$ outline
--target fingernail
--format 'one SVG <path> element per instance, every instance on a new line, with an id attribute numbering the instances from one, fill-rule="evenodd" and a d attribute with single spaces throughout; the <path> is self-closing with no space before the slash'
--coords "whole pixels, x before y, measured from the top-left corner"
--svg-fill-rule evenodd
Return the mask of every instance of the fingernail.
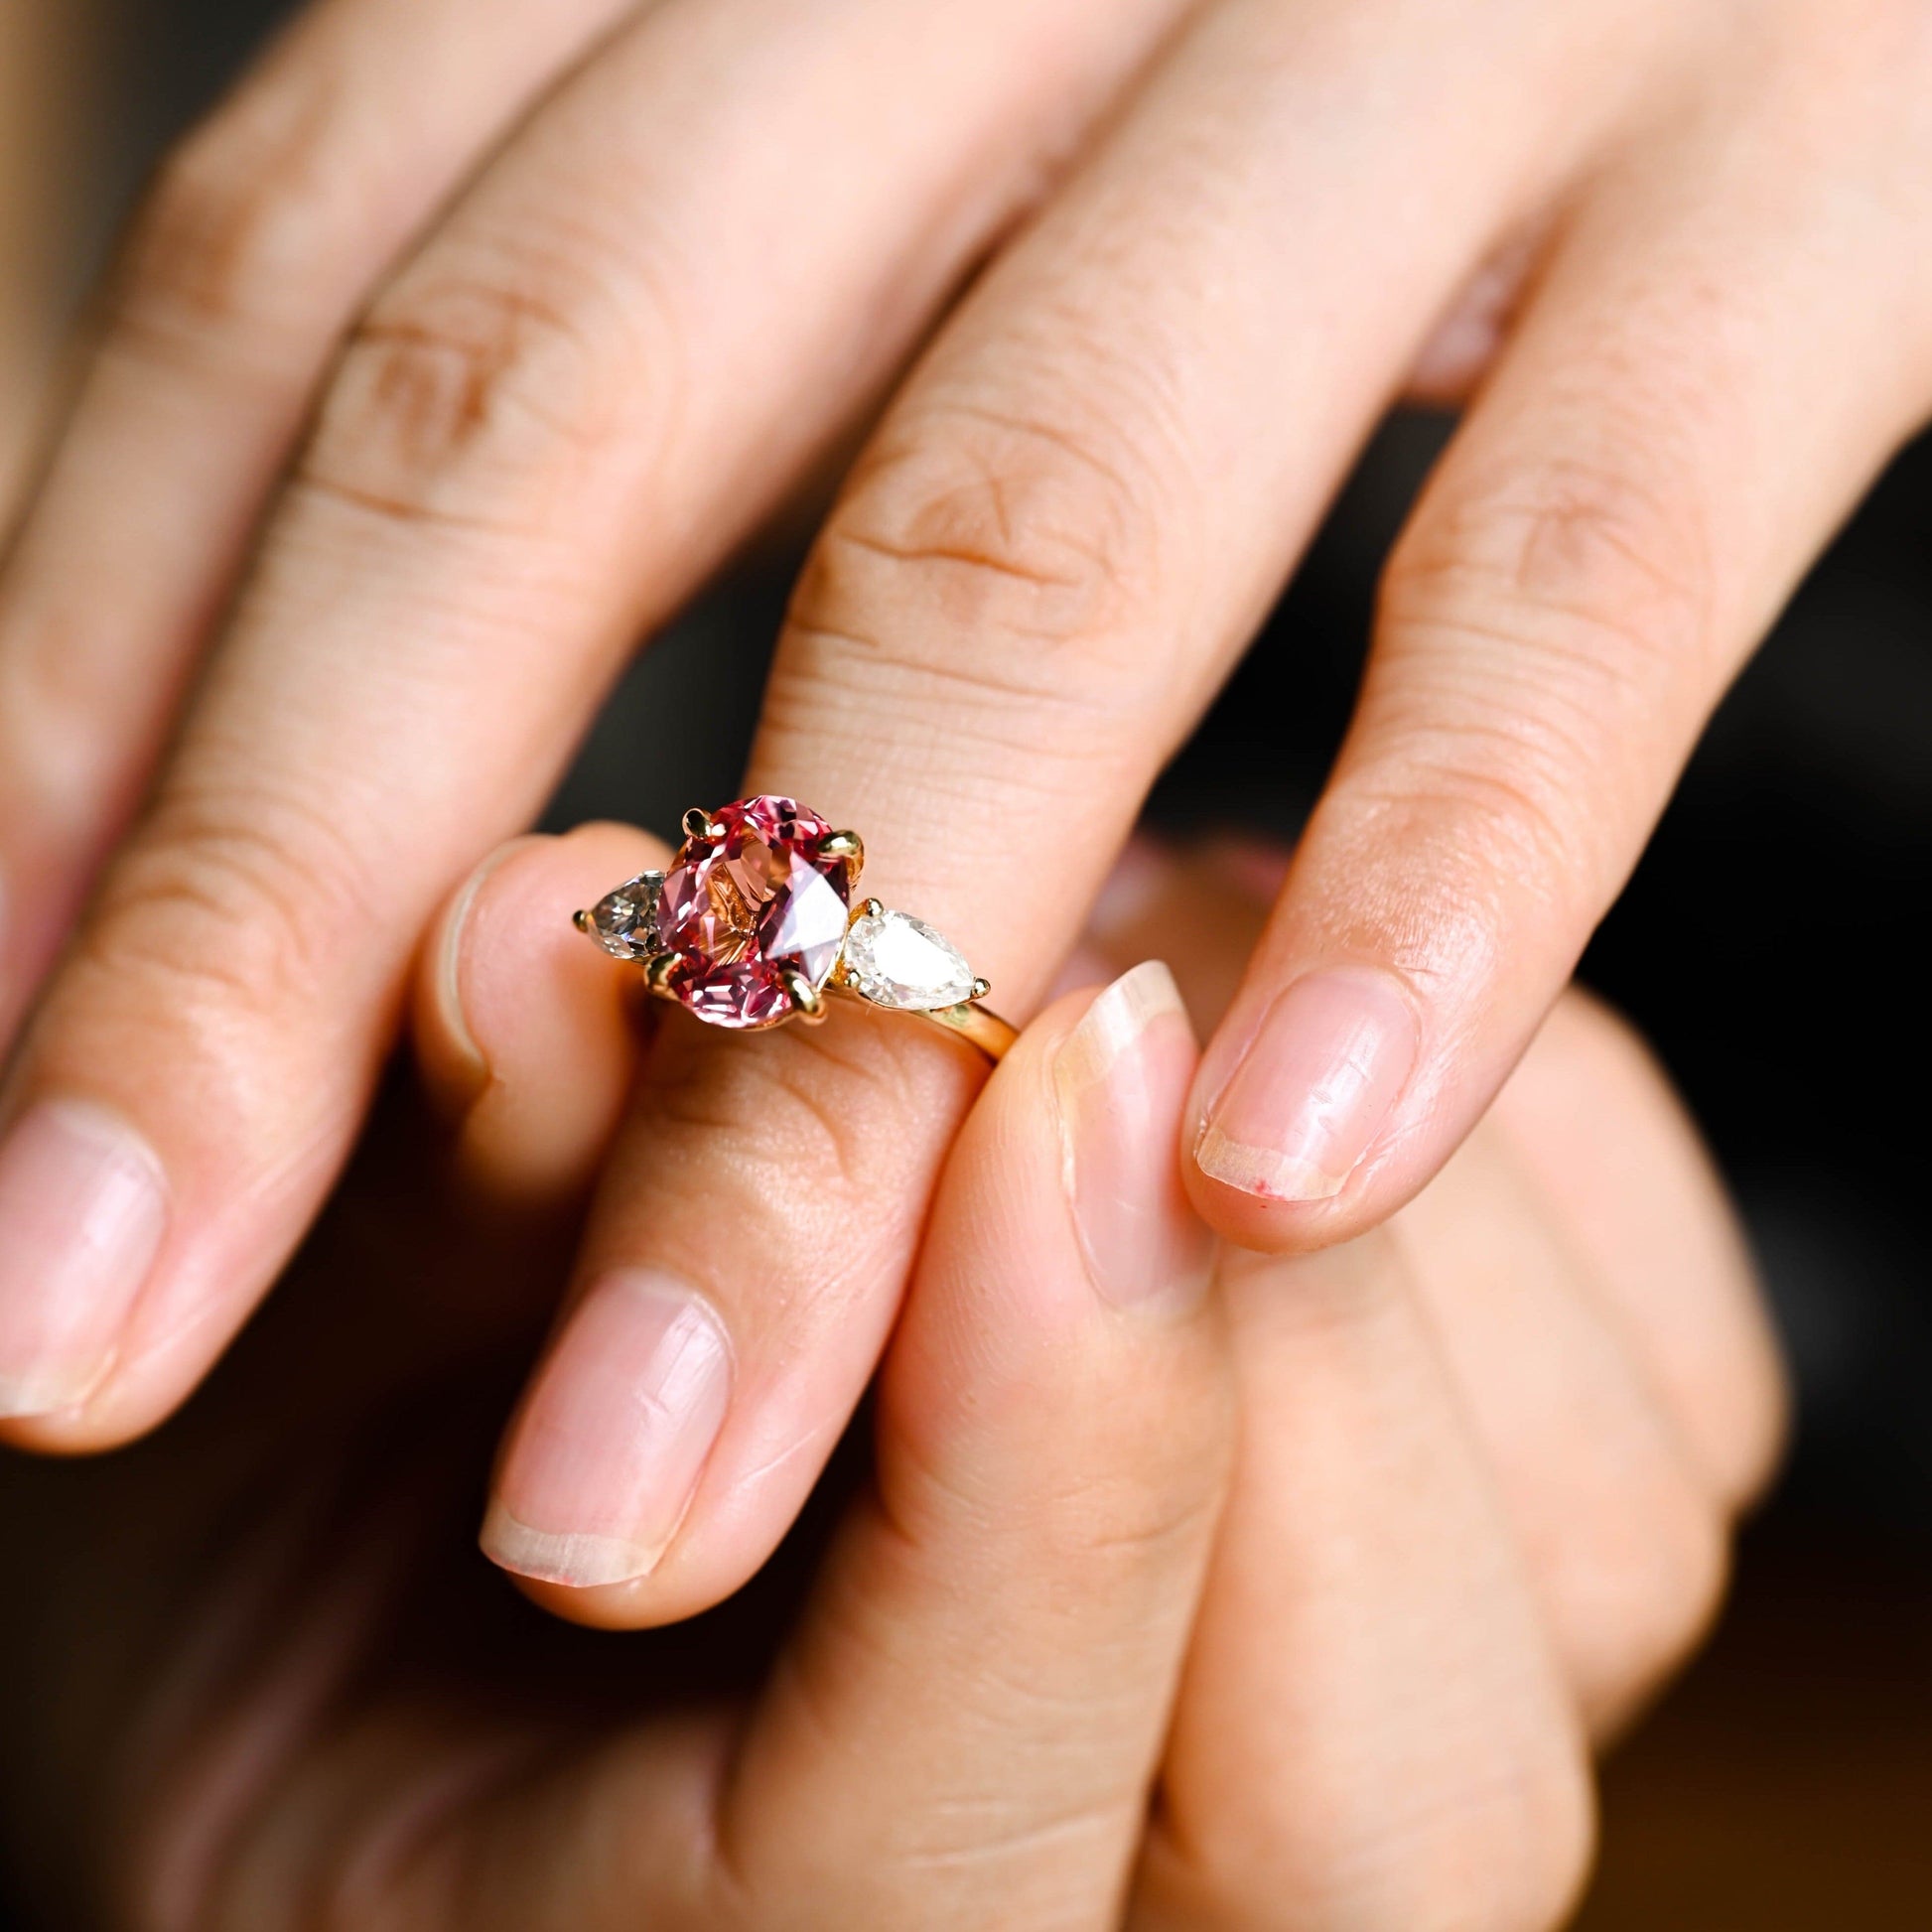
<path id="1" fill-rule="evenodd" d="M 727 1412 L 732 1378 L 731 1346 L 714 1311 L 684 1284 L 649 1270 L 623 1270 L 599 1279 L 577 1309 L 516 1423 L 482 1535 L 483 1548 L 496 1563 L 525 1576 L 580 1588 L 631 1581 L 652 1571 L 677 1532 Z"/>
<path id="2" fill-rule="evenodd" d="M 465 1003 L 463 978 L 470 919 L 481 892 L 501 865 L 533 841 L 521 837 L 498 848 L 475 868 L 458 893 L 443 923 L 437 943 L 432 985 L 437 1017 L 448 1050 L 448 1058 L 437 1061 L 437 1085 L 447 1090 L 441 1096 L 454 1114 L 466 1111 L 483 1093 L 491 1079 L 489 1063 L 470 1024 Z"/>
<path id="3" fill-rule="evenodd" d="M 1419 1025 L 1413 1009 L 1394 980 L 1372 968 L 1342 968 L 1313 973 L 1295 982 L 1277 997 L 1210 1114 L 1195 1149 L 1196 1164 L 1208 1176 L 1262 1198 L 1290 1201 L 1324 1199 L 1338 1193 L 1377 1136 L 1410 1078 L 1419 1050 Z"/>
<path id="4" fill-rule="evenodd" d="M 1166 964 L 1151 961 L 1132 970 L 1103 991 L 1056 1052 L 1053 1077 L 1062 1128 L 1063 1177 L 1082 1251 L 1095 1287 L 1105 1300 L 1121 1308 L 1167 1297 L 1190 1299 L 1206 1287 L 1212 1240 L 1188 1207 L 1179 1173 L 1179 1125 L 1198 1054 L 1177 987 Z"/>
<path id="5" fill-rule="evenodd" d="M 82 1401 L 110 1365 L 119 1333 L 160 1248 L 169 1213 L 161 1164 L 143 1139 L 114 1112 L 88 1103 L 48 1099 L 19 1116 L 0 1142 L 0 1417 L 29 1417 L 55 1413 Z"/>

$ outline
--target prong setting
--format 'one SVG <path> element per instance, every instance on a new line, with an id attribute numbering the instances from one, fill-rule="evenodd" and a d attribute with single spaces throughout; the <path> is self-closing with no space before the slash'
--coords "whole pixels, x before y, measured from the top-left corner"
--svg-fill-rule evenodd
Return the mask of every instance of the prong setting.
<path id="1" fill-rule="evenodd" d="M 826 1018 L 826 1005 L 820 989 L 814 985 L 806 975 L 794 969 L 786 969 L 781 977 L 797 1018 L 807 1025 L 817 1025 Z"/>
<path id="2" fill-rule="evenodd" d="M 676 964 L 676 954 L 665 952 L 653 956 L 644 963 L 643 973 L 647 989 L 652 996 L 662 999 L 674 998 L 669 986 L 669 977 Z"/>
<path id="3" fill-rule="evenodd" d="M 693 807 L 684 813 L 681 821 L 683 830 L 688 838 L 706 842 L 715 841 L 720 835 L 720 828 L 708 812 L 701 808 Z"/>
<path id="4" fill-rule="evenodd" d="M 864 844 L 859 834 L 850 830 L 835 830 L 822 840 L 819 847 L 820 856 L 845 862 L 849 880 L 856 881 L 863 868 L 865 856 Z"/>

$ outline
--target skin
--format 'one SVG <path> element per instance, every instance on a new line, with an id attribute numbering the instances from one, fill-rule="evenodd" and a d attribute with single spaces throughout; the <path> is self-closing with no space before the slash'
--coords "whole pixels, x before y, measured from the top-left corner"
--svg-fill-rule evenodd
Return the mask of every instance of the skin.
<path id="1" fill-rule="evenodd" d="M 437 958 L 418 971 L 415 1033 L 441 1134 L 392 1086 L 366 1153 L 271 1311 L 181 1424 L 121 1458 L 10 1470 L 0 1527 L 31 1586 L 0 1604 L 10 1656 L 0 1759 L 19 1859 L 51 1923 L 143 1932 L 676 1926 L 1351 1927 L 1351 1932 L 1542 1932 L 1565 1917 L 1588 1859 L 1588 1754 L 1668 1673 L 1714 1605 L 1732 1517 L 1769 1468 L 1781 1418 L 1779 1384 L 1729 1213 L 1677 1104 L 1634 1036 L 1594 1004 L 1567 995 L 1468 1146 L 1387 1226 L 1307 1257 L 1210 1258 L 1175 1174 L 1192 1043 L 1171 1011 L 1143 1035 L 1168 1075 L 1115 1093 L 1136 1124 L 1116 1151 L 1166 1176 L 1134 1227 L 1166 1260 L 1136 1302 L 1113 1299 L 1062 1166 L 1089 1126 L 1060 1079 L 1068 1040 L 1122 993 L 1071 992 L 1044 1011 L 979 1100 L 950 1159 L 862 1449 L 842 1460 L 815 1523 L 726 1613 L 618 1646 L 526 1612 L 468 1544 L 497 1390 L 530 1348 L 570 1264 L 569 1233 L 622 1104 L 620 1083 L 578 1078 L 638 1050 L 609 980 L 520 908 L 638 840 L 601 827 L 513 847 L 444 918 L 482 965 L 453 1009 Z M 1188 966 L 1186 994 L 1205 1019 L 1252 936 L 1231 923 Z M 1176 868 L 1142 902 L 1179 917 L 1199 886 Z"/>
<path id="2" fill-rule="evenodd" d="M 83 4 L 62 10 L 12 8 L 0 26 L 0 502 L 10 510 L 17 500 L 66 294 L 60 233 L 76 198 L 64 185 L 84 169 L 83 143 L 73 139 L 72 119 L 59 108 L 77 94 L 91 99 L 91 65 L 82 53 L 91 36 L 93 8 Z M 50 177 L 65 184 L 50 194 Z"/>
<path id="3" fill-rule="evenodd" d="M 132 244 L 92 371 L 0 583 L 0 1027 L 34 1004 L 1 1104 L 16 1135 L 41 1106 L 118 1137 L 125 1253 L 50 1311 L 60 1240 L 39 1155 L 16 1186 L 39 1246 L 0 1245 L 0 1333 L 100 1332 L 56 1364 L 0 1360 L 11 1439 L 49 1451 L 99 1449 L 151 1427 L 212 1363 L 302 1237 L 368 1108 L 427 921 L 486 849 L 530 819 L 621 659 L 854 422 L 881 412 L 796 590 L 748 775 L 868 834 L 868 887 L 953 935 L 1017 1019 L 1042 1000 L 1154 775 L 1253 631 L 1374 417 L 1404 387 L 1472 404 L 1392 558 L 1357 718 L 1188 1102 L 1188 1188 L 1212 1227 L 1257 1252 L 1306 1254 L 1380 1226 L 1442 1170 L 1509 1076 L 1637 854 L 1707 714 L 1805 565 L 1932 395 L 1932 297 L 1926 289 L 1932 32 L 1914 0 L 1586 0 L 1586 4 L 933 0 L 570 2 L 323 0 L 169 166 Z M 578 1613 L 637 1624 L 688 1614 L 743 1583 L 790 1525 L 881 1357 L 949 1142 L 980 1075 L 954 1048 L 847 1016 L 825 1030 L 729 1038 L 668 1025 L 615 1141 L 573 1279 L 582 1307 L 613 1269 L 675 1275 L 719 1316 L 738 1368 L 730 1407 L 668 1545 L 575 1577 Z M 601 1502 L 595 1468 L 540 1528 L 553 1555 L 496 1554 L 552 1576 Z M 1053 891 L 1015 891 L 1009 869 L 1047 862 Z"/>

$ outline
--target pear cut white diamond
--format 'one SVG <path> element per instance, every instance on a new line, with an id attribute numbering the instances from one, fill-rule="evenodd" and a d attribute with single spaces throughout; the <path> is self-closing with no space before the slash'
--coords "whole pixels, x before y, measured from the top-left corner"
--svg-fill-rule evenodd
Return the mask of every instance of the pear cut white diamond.
<path id="1" fill-rule="evenodd" d="M 957 1005 L 973 997 L 974 977 L 964 957 L 947 939 L 915 917 L 889 909 L 861 913 L 848 928 L 844 950 L 845 983 L 873 1004 L 901 1010 L 930 1011 Z"/>

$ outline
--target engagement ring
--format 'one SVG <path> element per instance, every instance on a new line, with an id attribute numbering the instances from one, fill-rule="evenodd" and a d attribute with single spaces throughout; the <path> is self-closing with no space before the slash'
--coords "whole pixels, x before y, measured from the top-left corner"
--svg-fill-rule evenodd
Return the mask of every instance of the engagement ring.
<path id="1" fill-rule="evenodd" d="M 641 873 L 573 917 L 577 926 L 618 959 L 639 964 L 652 995 L 675 1001 L 705 1023 L 737 1030 L 766 1029 L 796 1017 L 810 1025 L 825 1019 L 828 993 L 846 996 L 875 1007 L 916 1016 L 962 1037 L 997 1062 L 1017 1036 L 1015 1029 L 980 1004 L 991 989 L 953 944 L 925 922 L 869 898 L 852 902 L 865 854 L 862 840 L 787 798 L 763 795 L 684 816 L 685 839 L 668 873 Z"/>

